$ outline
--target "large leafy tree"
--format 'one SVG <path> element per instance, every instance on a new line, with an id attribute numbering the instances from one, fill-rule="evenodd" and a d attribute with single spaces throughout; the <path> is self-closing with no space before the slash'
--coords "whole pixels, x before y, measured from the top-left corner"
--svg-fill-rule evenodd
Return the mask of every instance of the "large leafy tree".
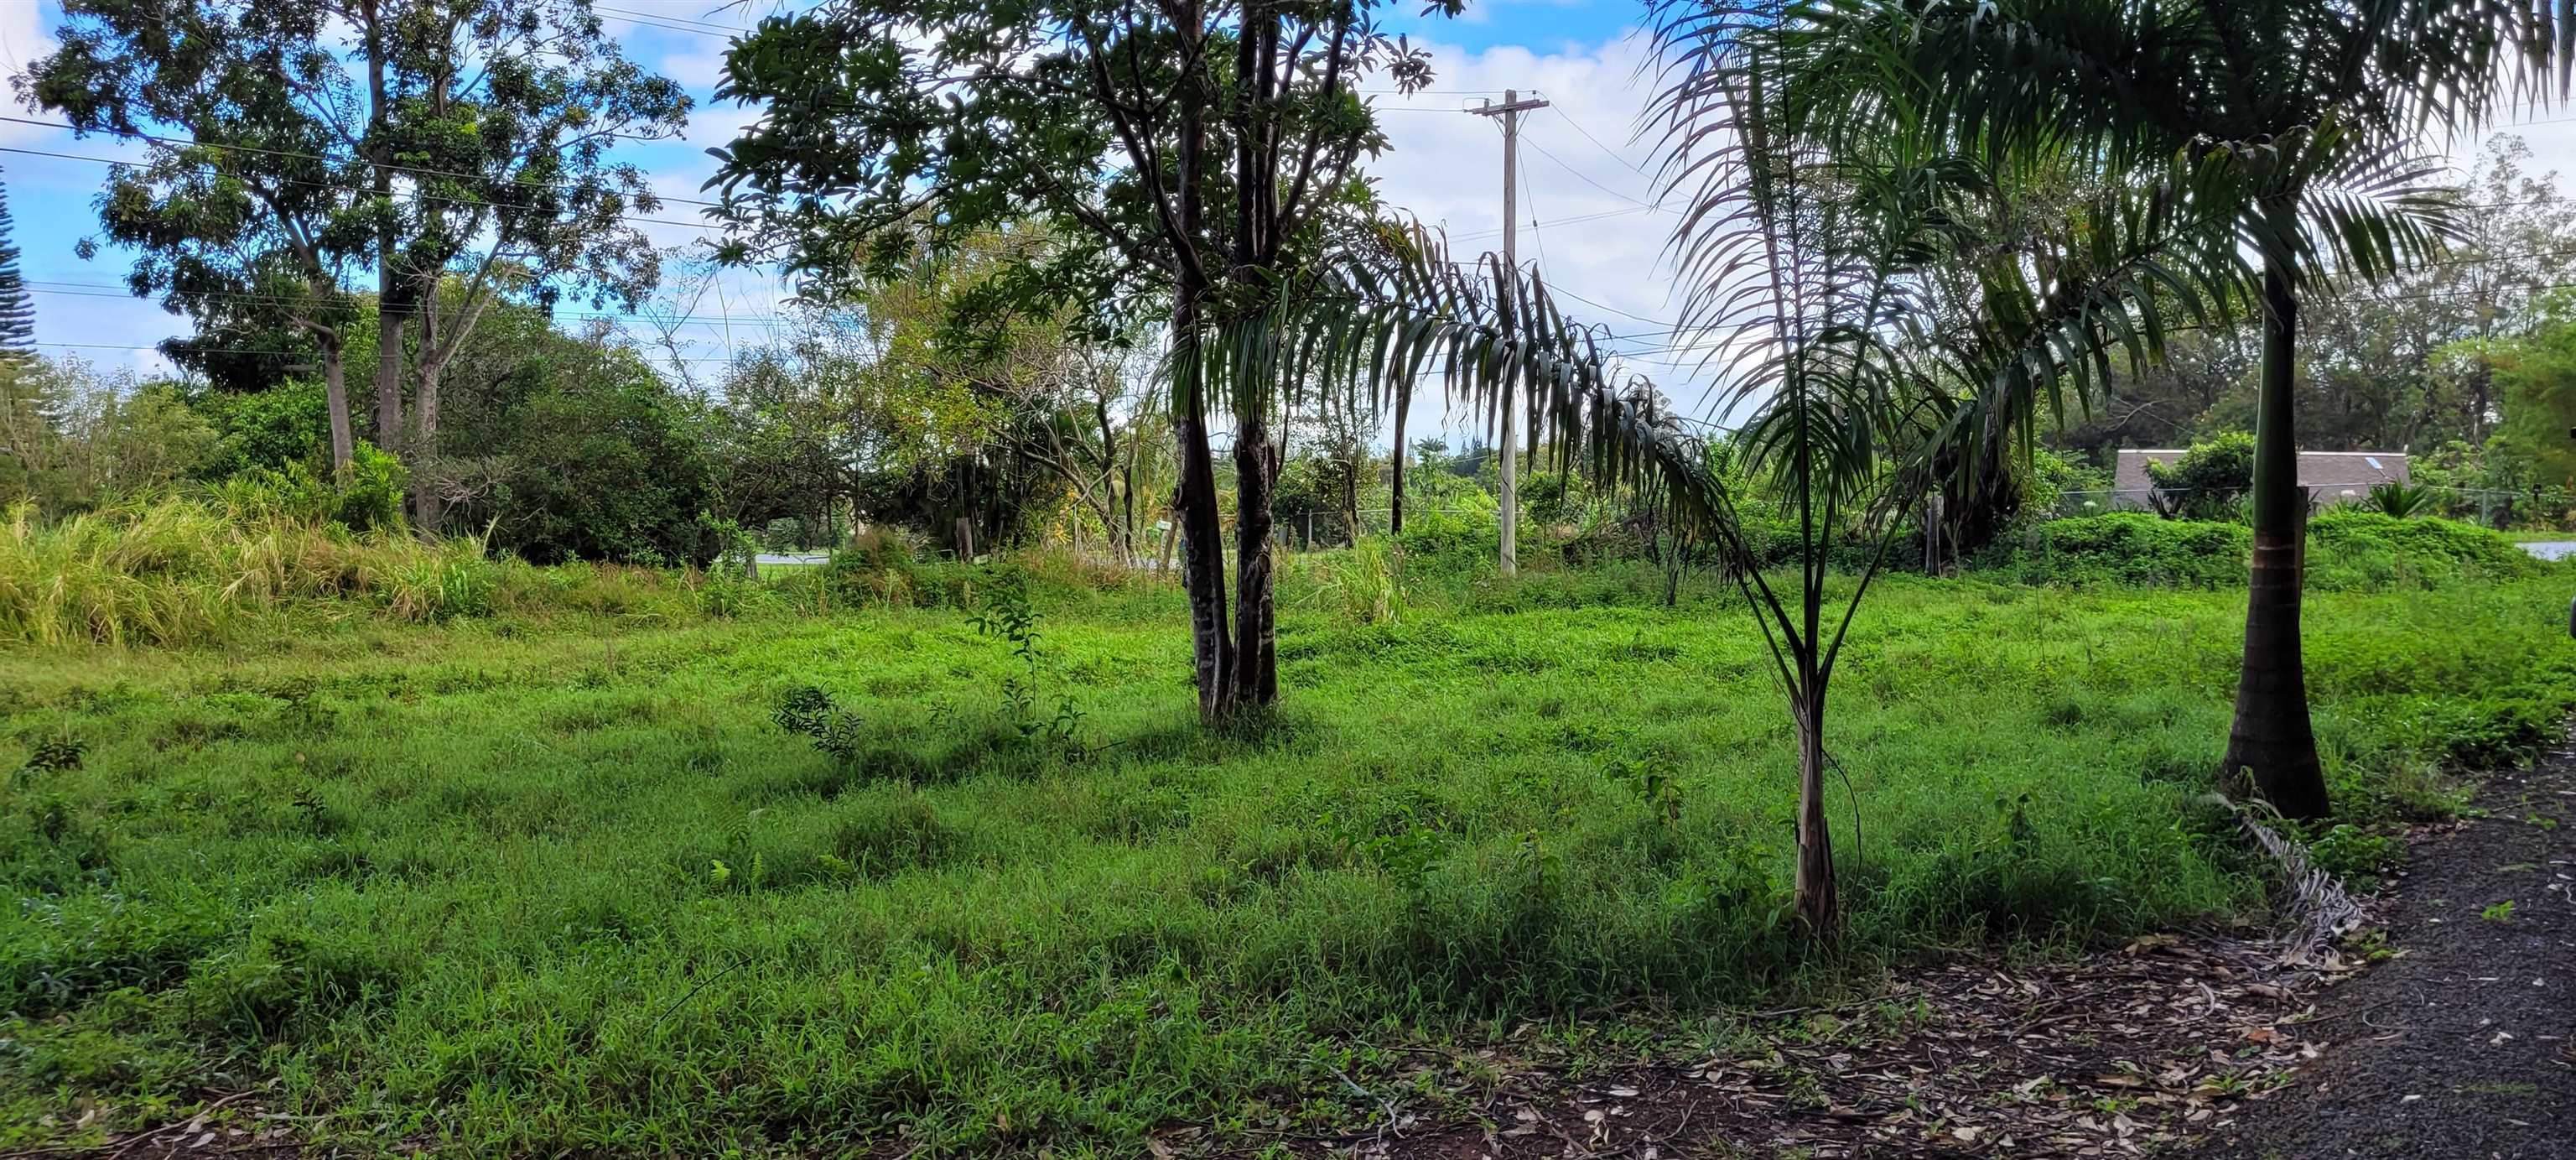
<path id="1" fill-rule="evenodd" d="M 503 300 L 550 307 L 566 299 L 631 309 L 650 293 L 659 276 L 660 256 L 630 216 L 655 212 L 660 205 L 642 168 L 612 154 L 621 140 L 674 138 L 684 128 L 691 101 L 679 84 L 626 60 L 587 0 L 374 0 L 369 6 L 387 26 L 365 41 L 391 79 L 390 103 L 366 149 L 390 152 L 392 171 L 406 188 L 401 249 L 389 259 L 403 289 L 395 295 L 415 333 L 409 437 L 423 458 L 436 454 L 444 376 L 487 311 Z M 414 520 L 426 531 L 437 531 L 443 515 L 434 491 L 416 488 Z"/>
<path id="2" fill-rule="evenodd" d="M 363 114 L 334 96 L 346 87 L 343 63 L 326 47 L 335 6 L 303 0 L 242 4 L 67 0 L 58 51 L 34 62 L 17 84 L 34 102 L 67 118 L 77 133 L 152 134 L 170 128 L 187 135 L 151 139 L 140 164 L 112 169 L 98 204 L 103 239 L 135 253 L 126 281 L 137 296 L 156 296 L 207 332 L 283 332 L 309 340 L 325 384 L 332 465 L 345 472 L 355 446 L 344 357 L 355 309 L 346 282 L 370 250 L 380 207 L 363 190 L 364 170 L 339 146 L 363 130 Z"/>
<path id="3" fill-rule="evenodd" d="M 2464 344 L 2464 358 L 2474 363 L 2476 373 L 2493 381 L 2492 390 L 2502 403 L 2502 421 L 2488 450 L 2490 457 L 2515 461 L 2530 483 L 2576 489 L 2576 448 L 2568 435 L 2576 429 L 2576 302 L 2563 290 L 2543 299 L 2529 333 L 2511 338 Z"/>
<path id="4" fill-rule="evenodd" d="M 657 376 L 642 353 L 597 324 L 584 333 L 567 334 L 532 304 L 502 303 L 493 307 L 455 356 L 443 451 L 430 478 L 413 477 L 413 490 L 436 489 L 442 505 L 499 549 L 542 564 L 577 558 L 705 562 L 719 547 L 700 518 L 714 498 L 710 449 L 694 437 L 693 403 Z"/>
<path id="5" fill-rule="evenodd" d="M 153 136 L 144 165 L 115 170 L 99 207 L 106 240 L 136 249 L 129 285 L 193 316 L 204 330 L 255 330 L 284 322 L 314 342 L 330 390 L 334 460 L 345 465 L 353 436 L 341 362 L 356 308 L 350 285 L 372 265 L 380 301 L 375 438 L 427 468 L 436 454 L 443 379 L 482 317 L 498 301 L 632 305 L 658 277 L 658 258 L 629 216 L 658 208 L 642 170 L 611 155 L 619 140 L 676 136 L 690 104 L 680 87 L 625 60 L 586 0 L 68 0 L 62 49 L 32 66 L 22 87 L 84 131 Z M 436 489 L 414 489 L 416 522 L 435 532 L 443 514 Z"/>
<path id="6" fill-rule="evenodd" d="M 2297 411 L 2300 444 L 2309 448 L 2364 450 L 2424 449 L 2452 440 L 2480 444 L 2497 428 L 2497 395 L 2484 363 L 2446 356 L 2450 344 L 2517 337 L 2542 318 L 2540 300 L 2576 272 L 2576 206 L 2558 189 L 2554 174 L 2530 172 L 2531 151 L 2516 137 L 2492 140 L 2468 176 L 2450 220 L 2454 231 L 2443 257 L 2399 272 L 2382 283 L 2315 297 L 2304 321 L 2305 355 L 2299 365 Z M 2218 407 L 2221 420 L 2253 413 L 2253 399 L 2230 397 Z"/>
<path id="7" fill-rule="evenodd" d="M 2003 167 L 2061 166 L 2071 157 L 2110 173 L 2157 158 L 2231 156 L 2247 177 L 2235 212 L 2215 224 L 2260 260 L 2260 290 L 2247 307 L 2263 336 L 2257 395 L 2252 584 L 2235 718 L 2223 764 L 2288 815 L 2321 816 L 2329 807 L 2308 710 L 2299 642 L 2306 501 L 2297 482 L 2296 367 L 2302 303 L 2325 287 L 2373 281 L 2436 253 L 2456 227 L 2437 166 L 2418 156 L 2423 134 L 2464 131 L 2510 99 L 2556 55 L 2548 9 L 2502 0 L 2359 0 L 2335 4 L 2267 0 L 1806 0 L 1787 16 L 1813 40 L 1801 57 L 1797 104 L 1836 141 L 1859 142 L 1895 116 L 1927 124 L 1956 148 Z M 1902 109 L 1889 93 L 1919 94 Z"/>
<path id="8" fill-rule="evenodd" d="M 1003 6 L 971 0 L 831 0 L 811 11 L 769 18 L 731 50 L 719 96 L 761 105 L 764 114 L 724 151 L 716 181 L 734 215 L 757 231 L 735 256 L 780 259 L 811 295 L 827 298 L 892 273 L 923 247 L 937 250 L 1006 224 L 1034 219 L 1059 239 L 1003 276 L 1017 304 L 1050 315 L 1069 302 L 1111 303 L 1132 317 L 1167 311 L 1173 337 L 1169 405 L 1200 709 L 1211 721 L 1276 698 L 1269 494 L 1280 469 L 1272 422 L 1285 397 L 1284 380 L 1214 373 L 1199 344 L 1212 323 L 1252 318 L 1320 248 L 1320 223 L 1363 197 L 1353 167 L 1383 139 L 1355 85 L 1373 74 L 1416 88 L 1430 75 L 1422 56 L 1376 31 L 1377 1 L 1064 0 Z M 1219 414 L 1232 417 L 1237 547 L 1231 609 L 1210 426 Z"/>

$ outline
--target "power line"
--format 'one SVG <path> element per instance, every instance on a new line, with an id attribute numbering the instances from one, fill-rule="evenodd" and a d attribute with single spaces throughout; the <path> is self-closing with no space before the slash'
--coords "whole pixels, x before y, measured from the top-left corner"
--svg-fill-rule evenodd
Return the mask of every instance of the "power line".
<path id="1" fill-rule="evenodd" d="M 416 202 L 436 202 L 450 205 L 522 210 L 533 213 L 560 213 L 565 211 L 521 203 L 487 201 L 482 199 L 451 197 L 412 190 L 403 195 Z M 133 161 L 0 145 L 0 152 L 118 166 L 133 166 Z M 711 223 L 705 221 L 691 222 L 649 217 L 628 213 L 618 213 L 617 220 L 636 223 L 668 225 L 705 231 Z M 287 184 L 349 192 L 373 193 L 366 188 L 345 183 L 312 181 L 303 179 L 280 178 Z M 210 167 L 212 163 L 198 163 Z"/>
<path id="2" fill-rule="evenodd" d="M 713 327 L 733 323 L 772 329 L 792 323 L 793 319 L 780 314 L 754 315 L 707 314 L 695 310 L 670 322 L 648 318 L 635 311 L 569 311 L 547 310 L 547 317 L 552 320 L 636 321 L 655 327 L 696 325 Z M 129 289 L 94 283 L 77 283 L 41 280 L 27 280 L 30 293 L 60 296 L 142 300 L 150 301 L 150 296 L 133 294 Z M 287 296 L 218 291 L 191 293 L 187 297 L 272 305 L 290 305 L 304 300 Z"/>
<path id="3" fill-rule="evenodd" d="M 649 23 L 653 26 L 675 31 L 700 32 L 711 35 L 739 35 L 751 30 L 741 27 L 693 18 L 640 12 L 630 9 L 594 4 L 593 11 L 616 15 L 640 23 Z M 692 27 L 676 28 L 672 25 L 686 25 Z"/>
<path id="4" fill-rule="evenodd" d="M 1603 153 L 1651 182 L 1654 178 L 1652 174 L 1631 162 L 1604 143 L 1587 129 L 1581 122 L 1575 119 L 1560 106 L 1553 105 L 1549 107 L 1555 111 L 1584 137 Z"/>
<path id="5" fill-rule="evenodd" d="M 158 345 L 130 345 L 98 343 L 34 342 L 33 346 L 69 349 L 88 349 L 161 353 Z M 220 348 L 199 347 L 189 349 L 191 354 L 233 354 L 272 357 L 295 358 L 305 357 L 308 352 L 269 350 L 246 348 Z M 703 357 L 672 360 L 662 360 L 686 363 L 731 363 L 740 361 L 734 358 Z"/>
<path id="6" fill-rule="evenodd" d="M 1533 141 L 1530 146 L 1559 167 L 1597 189 L 1612 196 L 1656 212 L 1668 212 L 1660 204 L 1650 203 L 1610 188 L 1574 167 Z"/>
<path id="7" fill-rule="evenodd" d="M 362 159 L 333 157 L 328 155 L 237 144 L 209 142 L 110 128 L 86 128 L 68 124 L 0 114 L 0 121 L 70 131 L 78 135 L 95 134 L 180 147 L 225 150 L 338 164 L 364 163 Z M 488 180 L 488 175 L 410 166 L 388 166 L 395 173 L 416 177 L 440 177 L 477 182 Z M 656 201 L 724 209 L 723 203 L 682 197 L 656 197 Z M 124 165 L 137 164 L 129 161 L 49 153 L 40 155 Z M 678 138 L 628 134 L 613 134 L 617 139 L 665 143 Z M 298 185 L 365 191 L 357 186 L 287 179 Z M 515 181 L 511 184 L 563 189 L 573 188 L 571 183 L 532 183 Z M 472 203 L 501 205 L 510 208 L 537 209 L 508 203 Z"/>
<path id="8" fill-rule="evenodd" d="M 1578 215 L 1537 224 L 1550 228 L 1561 227 L 1609 218 L 1656 211 L 1658 207 L 1638 205 L 1633 207 Z M 1450 240 L 1455 241 L 1499 235 L 1503 230 L 1496 228 L 1448 235 Z"/>

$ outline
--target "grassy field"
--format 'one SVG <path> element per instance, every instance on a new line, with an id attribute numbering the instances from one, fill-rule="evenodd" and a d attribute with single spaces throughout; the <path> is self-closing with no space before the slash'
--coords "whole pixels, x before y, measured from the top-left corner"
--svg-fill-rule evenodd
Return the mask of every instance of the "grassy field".
<path id="1" fill-rule="evenodd" d="M 21 900 L 0 925 L 0 1148 L 97 1133 L 256 1082 L 319 1137 L 363 1150 L 434 1141 L 459 1154 L 826 1152 L 859 1146 L 1131 1152 L 1154 1124 L 1325 1124 L 1364 1113 L 1336 1076 L 1389 1072 L 1391 1044 L 1500 1037 L 1527 1022 L 1608 1041 L 1684 1034 L 1719 1003 L 1864 982 L 1881 964 L 1958 945 L 2075 946 L 2172 924 L 2259 916 L 2261 881 L 2195 805 L 2225 732 L 2243 598 L 2229 593 L 2024 588 L 1896 577 L 1871 597 L 1840 682 L 1832 737 L 1850 789 L 1835 802 L 1851 932 L 1826 954 L 1774 927 L 1786 883 L 1793 789 L 1787 720 L 1750 621 L 1715 588 L 1657 607 L 1647 575 L 1543 573 L 1391 602 L 1326 566 L 1290 578 L 1280 644 L 1285 707 L 1268 723 L 1210 737 L 1194 721 L 1179 598 L 1162 586 L 1037 587 L 1043 660 L 1035 672 L 956 609 L 697 616 L 607 611 L 533 619 L 507 612 L 428 623 L 292 618 L 197 649 L 25 648 L 0 654 L 12 777 L 0 810 L 0 874 Z M 2560 576 L 2511 583 L 2313 597 L 2308 637 L 2319 724 L 2338 794 L 2362 821 L 2441 807 L 2441 765 L 2499 760 L 2536 741 L 2576 694 Z M 816 686 L 846 711 L 837 758 L 773 721 L 783 697 Z M 2366 863 L 2380 845 L 2362 828 L 2329 839 L 2334 857 Z"/>

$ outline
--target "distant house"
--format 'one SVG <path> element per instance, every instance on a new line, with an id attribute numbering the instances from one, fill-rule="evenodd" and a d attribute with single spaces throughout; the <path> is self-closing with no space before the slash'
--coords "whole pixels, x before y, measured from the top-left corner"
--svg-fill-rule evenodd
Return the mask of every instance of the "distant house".
<path id="1" fill-rule="evenodd" d="M 2299 456 L 2299 485 L 2310 490 L 2321 507 L 2361 500 L 2373 486 L 2385 482 L 2410 483 L 2408 456 L 2403 453 L 2302 451 Z M 2143 509 L 2150 507 L 2149 494 L 2155 486 L 2147 466 L 2150 461 L 2169 465 L 2186 453 L 2183 449 L 2121 449 L 2117 450 L 2112 507 Z"/>

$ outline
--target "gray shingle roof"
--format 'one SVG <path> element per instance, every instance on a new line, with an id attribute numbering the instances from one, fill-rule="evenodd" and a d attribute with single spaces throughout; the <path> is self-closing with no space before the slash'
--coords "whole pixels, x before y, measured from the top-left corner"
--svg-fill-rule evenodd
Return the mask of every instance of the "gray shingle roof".
<path id="1" fill-rule="evenodd" d="M 2358 500 L 2374 485 L 2384 482 L 2412 482 L 2406 453 L 2369 451 L 2338 452 L 2304 451 L 2299 454 L 2299 483 L 2316 493 L 2319 504 L 2330 505 Z M 2185 453 L 2183 449 L 2119 449 L 2115 460 L 2114 505 L 2144 508 L 2153 483 L 2146 466 L 2150 460 L 2169 465 Z"/>

